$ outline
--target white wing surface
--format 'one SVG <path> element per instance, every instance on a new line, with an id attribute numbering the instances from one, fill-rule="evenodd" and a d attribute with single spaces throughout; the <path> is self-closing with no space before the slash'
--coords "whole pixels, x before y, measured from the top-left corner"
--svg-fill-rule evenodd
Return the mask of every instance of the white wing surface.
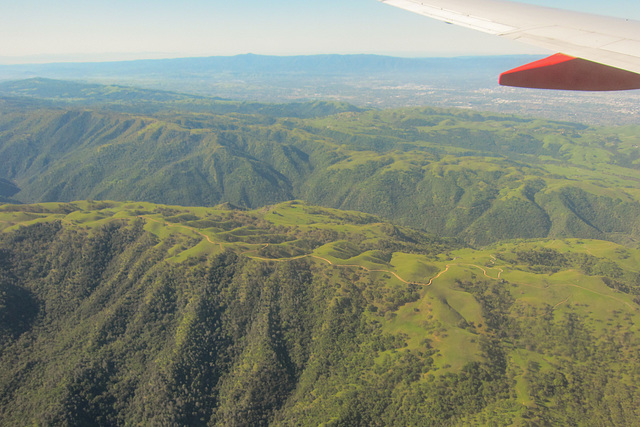
<path id="1" fill-rule="evenodd" d="M 503 37 L 556 51 L 574 58 L 581 58 L 591 62 L 629 71 L 636 74 L 640 73 L 640 21 L 609 17 L 501 0 L 379 0 L 384 3 L 443 21 Z"/>

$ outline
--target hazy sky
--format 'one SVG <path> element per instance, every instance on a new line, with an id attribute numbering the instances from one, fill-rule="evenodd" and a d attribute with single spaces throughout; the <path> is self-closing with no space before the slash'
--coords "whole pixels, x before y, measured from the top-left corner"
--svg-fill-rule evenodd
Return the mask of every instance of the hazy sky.
<path id="1" fill-rule="evenodd" d="M 180 2 L 173 0 L 0 0 L 0 63 L 45 62 L 64 60 L 103 60 L 244 54 L 249 53 L 279 55 L 330 53 L 371 53 L 401 56 L 443 56 L 524 53 L 546 53 L 538 49 L 442 23 L 371 0 L 184 0 Z M 640 0 L 528 0 L 529 3 L 612 15 L 640 20 Z"/>

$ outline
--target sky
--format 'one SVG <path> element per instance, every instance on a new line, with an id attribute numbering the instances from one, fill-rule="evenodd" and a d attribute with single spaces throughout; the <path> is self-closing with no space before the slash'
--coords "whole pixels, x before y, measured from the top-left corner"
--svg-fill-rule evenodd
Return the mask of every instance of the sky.
<path id="1" fill-rule="evenodd" d="M 98 61 L 205 56 L 235 55 L 249 53 L 271 55 L 300 55 L 329 53 L 348 54 L 363 53 L 410 57 L 422 57 L 549 53 L 540 49 L 443 23 L 386 5 L 376 0 L 184 0 L 179 2 L 171 0 L 0 0 L 0 64 L 19 63 L 81 61 Z M 640 20 L 640 0 L 522 0 L 530 3 L 622 17 Z"/>

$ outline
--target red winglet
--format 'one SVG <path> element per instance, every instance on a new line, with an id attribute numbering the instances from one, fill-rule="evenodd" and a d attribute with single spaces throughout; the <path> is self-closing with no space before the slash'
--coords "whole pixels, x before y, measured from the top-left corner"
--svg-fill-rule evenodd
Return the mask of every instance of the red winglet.
<path id="1" fill-rule="evenodd" d="M 547 89 L 575 90 L 590 91 L 606 91 L 640 89 L 640 74 L 616 68 L 579 58 L 576 58 L 562 54 L 556 54 L 547 58 L 527 64 L 503 73 L 500 77 L 500 84 L 507 86 Z"/>

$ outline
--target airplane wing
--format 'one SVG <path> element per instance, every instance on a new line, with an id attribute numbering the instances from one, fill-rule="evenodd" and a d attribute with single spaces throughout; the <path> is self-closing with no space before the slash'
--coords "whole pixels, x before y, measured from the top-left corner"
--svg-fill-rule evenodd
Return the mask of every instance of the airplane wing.
<path id="1" fill-rule="evenodd" d="M 500 83 L 504 85 L 552 89 L 585 90 L 617 90 L 640 89 L 640 21 L 609 17 L 501 0 L 378 0 L 387 4 L 450 23 L 556 51 L 561 53 L 507 72 L 501 75 Z"/>

